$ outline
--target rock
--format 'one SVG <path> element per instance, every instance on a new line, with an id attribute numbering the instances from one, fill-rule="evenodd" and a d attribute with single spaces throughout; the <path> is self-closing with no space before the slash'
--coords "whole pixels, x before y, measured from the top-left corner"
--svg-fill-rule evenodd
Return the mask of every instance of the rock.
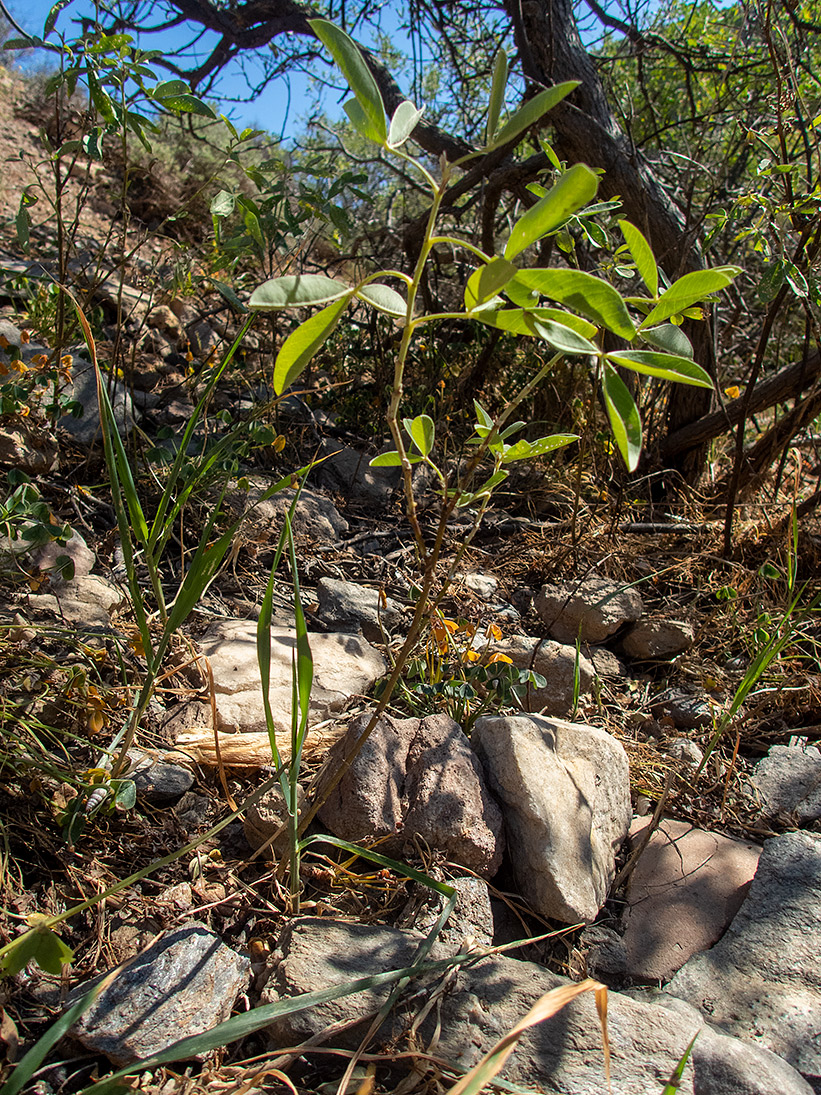
<path id="1" fill-rule="evenodd" d="M 575 644 L 579 636 L 584 643 L 602 643 L 627 623 L 635 622 L 640 618 L 643 608 L 642 598 L 635 588 L 619 586 L 593 572 L 581 582 L 566 583 L 558 586 L 545 585 L 535 599 L 535 610 L 547 626 L 551 637 L 562 643 Z"/>
<path id="2" fill-rule="evenodd" d="M 656 699 L 651 708 L 653 715 L 656 719 L 668 719 L 679 729 L 685 730 L 704 729 L 713 725 L 713 707 L 708 696 L 702 692 L 694 694 L 672 690 L 665 695 Z"/>
<path id="3" fill-rule="evenodd" d="M 761 801 L 761 815 L 768 818 L 775 818 L 781 815 L 792 819 L 799 824 L 806 825 L 821 819 L 821 751 L 812 745 L 807 747 L 775 745 L 770 748 L 767 756 L 757 763 L 750 779 L 753 791 Z"/>
<path id="4" fill-rule="evenodd" d="M 138 794 L 143 801 L 157 805 L 168 805 L 176 802 L 193 786 L 194 776 L 190 770 L 177 764 L 156 760 L 147 756 L 142 756 L 137 759 L 136 765 L 128 774 L 128 778 L 134 781 Z"/>
<path id="5" fill-rule="evenodd" d="M 246 839 L 251 848 L 256 851 L 271 840 L 287 822 L 288 814 L 281 788 L 275 785 L 255 803 L 248 807 L 243 818 L 243 828 Z M 288 847 L 287 833 L 283 833 L 281 838 L 273 843 L 274 852 L 279 852 Z M 304 795 L 303 785 L 297 784 L 297 811 L 301 812 Z"/>
<path id="6" fill-rule="evenodd" d="M 402 622 L 402 610 L 400 605 L 392 599 L 386 599 L 384 603 L 380 603 L 381 591 L 353 583 L 323 577 L 317 584 L 318 605 L 318 615 L 327 626 L 334 630 L 349 632 L 360 630 L 368 641 L 380 643 L 385 641 L 385 635 Z"/>
<path id="7" fill-rule="evenodd" d="M 216 934 L 201 925 L 192 923 L 181 927 L 156 941 L 148 950 L 141 954 L 108 985 L 71 1029 L 71 1034 L 92 1052 L 105 1054 L 115 1065 L 123 1066 L 162 1051 L 182 1038 L 211 1029 L 228 1017 L 238 995 L 249 984 L 250 962 L 223 944 Z M 67 999 L 72 1003 L 90 989 L 92 982 L 76 987 Z"/>
<path id="8" fill-rule="evenodd" d="M 523 702 L 526 710 L 551 716 L 566 716 L 572 711 L 574 699 L 574 682 L 576 671 L 576 648 L 550 640 L 540 640 L 525 636 L 517 635 L 493 645 L 493 651 L 508 656 L 516 667 L 532 669 L 546 678 L 546 686 L 540 689 L 530 688 Z M 581 654 L 578 661 L 579 695 L 584 696 L 590 692 L 595 674 L 592 663 Z"/>
<path id="9" fill-rule="evenodd" d="M 608 984 L 621 983 L 628 976 L 628 963 L 624 944 L 621 936 L 615 930 L 599 923 L 587 926 L 579 938 L 579 946 L 586 949 L 586 963 L 588 975 L 603 981 Z"/>
<path id="10" fill-rule="evenodd" d="M 605 679 L 615 679 L 627 677 L 627 669 L 623 662 L 611 651 L 604 647 L 587 647 L 585 652 L 592 663 L 595 673 L 599 677 Z"/>
<path id="11" fill-rule="evenodd" d="M 626 973 L 636 981 L 667 981 L 693 955 L 712 946 L 722 935 L 740 908 L 756 870 L 760 851 L 758 846 L 701 830 L 682 822 L 666 819 L 661 822 L 639 858 L 628 883 L 626 894 L 627 906 L 623 915 Z M 645 817 L 631 824 L 630 835 L 633 846 L 640 840 L 649 822 Z"/>
<path id="12" fill-rule="evenodd" d="M 199 641 L 202 652 L 210 659 L 215 685 L 217 710 L 221 729 L 264 730 L 266 726 L 256 645 L 256 621 L 222 618 L 215 621 Z M 358 635 L 310 633 L 309 638 L 314 664 L 314 681 L 311 698 L 309 723 L 315 723 L 342 709 L 352 694 L 364 694 L 379 676 L 384 674 L 386 666 L 380 654 Z M 291 725 L 291 665 L 296 636 L 292 628 L 275 625 L 271 629 L 271 679 L 270 698 L 276 724 L 280 728 Z"/>
<path id="13" fill-rule="evenodd" d="M 153 308 L 147 318 L 147 324 L 149 328 L 161 331 L 174 343 L 178 342 L 181 336 L 181 327 L 179 319 L 171 308 L 164 305 L 158 305 Z"/>
<path id="14" fill-rule="evenodd" d="M 721 1031 L 753 1042 L 777 1054 L 808 1078 L 817 1091 L 821 1082 L 821 868 L 821 837 L 805 832 L 795 832 L 766 840 L 749 894 L 725 935 L 708 951 L 691 958 L 669 983 L 668 992 L 693 1004 Z"/>
<path id="15" fill-rule="evenodd" d="M 78 418 L 69 414 L 62 417 L 58 423 L 80 444 L 89 445 L 102 438 L 95 372 L 93 366 L 82 357 L 75 356 L 71 382 L 64 391 L 66 398 L 76 401 L 83 407 L 83 415 Z M 123 436 L 129 434 L 135 423 L 135 414 L 130 395 L 122 382 L 116 380 L 109 392 L 119 433 Z M 104 376 L 104 382 L 108 383 L 110 379 Z"/>
<path id="16" fill-rule="evenodd" d="M 421 719 L 396 719 L 383 715 L 348 770 L 319 811 L 319 818 L 335 835 L 350 841 L 380 839 L 380 850 L 388 855 L 401 854 L 406 845 L 413 847 L 414 837 L 482 876 L 492 877 L 500 865 L 504 846 L 501 811 L 488 792 L 481 767 L 460 727 L 445 715 L 434 715 Z M 328 757 L 327 770 L 333 773 L 347 750 L 362 732 L 370 717 L 367 713 L 354 721 Z"/>
<path id="17" fill-rule="evenodd" d="M 329 499 L 313 491 L 303 489 L 292 519 L 292 527 L 296 536 L 303 536 L 321 543 L 338 542 L 341 535 L 347 533 L 349 525 Z M 230 499 L 232 506 L 239 511 L 248 506 L 253 506 L 244 521 L 249 528 L 279 535 L 283 522 L 283 514 L 292 504 L 294 491 L 290 489 L 282 491 L 265 501 L 254 504 L 261 495 L 274 481 L 257 476 L 251 480 L 249 493 L 235 492 Z"/>
<path id="18" fill-rule="evenodd" d="M 187 330 L 190 342 L 191 349 L 195 356 L 204 361 L 220 344 L 221 340 L 219 336 L 207 322 L 200 320 Z"/>
<path id="19" fill-rule="evenodd" d="M 488 885 L 480 878 L 464 877 L 447 881 L 457 892 L 456 905 L 437 938 L 459 952 L 463 940 L 473 940 L 477 946 L 490 948 L 493 942 L 494 921 Z M 402 912 L 398 926 L 417 930 L 426 934 L 431 930 L 444 909 L 445 897 L 419 883 L 415 887 L 417 892 Z"/>
<path id="20" fill-rule="evenodd" d="M 590 726 L 535 716 L 477 719 L 472 740 L 487 774 L 490 788 L 503 804 L 509 856 L 522 894 L 538 914 L 569 923 L 594 920 L 604 902 L 615 873 L 615 855 L 627 834 L 631 816 L 628 760 L 622 745 L 604 731 Z"/>
<path id="21" fill-rule="evenodd" d="M 401 469 L 389 467 L 371 468 L 369 464 L 373 454 L 363 453 L 349 447 L 343 447 L 331 440 L 325 440 L 320 450 L 319 457 L 327 457 L 316 469 L 316 481 L 325 488 L 363 502 L 385 506 L 401 482 Z"/>
<path id="22" fill-rule="evenodd" d="M 42 475 L 48 473 L 55 465 L 58 455 L 58 445 L 51 431 L 37 428 L 34 424 L 25 424 L 0 427 L 0 465 L 10 465 L 30 475 Z"/>
<path id="23" fill-rule="evenodd" d="M 811 1091 L 797 1073 L 769 1053 L 711 1031 L 694 1011 L 681 1012 L 612 992 L 608 994 L 608 1025 L 614 1095 L 650 1095 L 661 1091 L 696 1031 L 704 1045 L 686 1064 L 678 1091 L 682 1095 L 806 1095 Z M 422 1024 L 417 1039 L 426 1046 L 439 1024 L 436 1054 L 462 1068 L 470 1068 L 527 1013 L 543 994 L 570 983 L 533 963 L 494 955 L 448 976 L 447 991 L 438 995 L 438 1005 Z M 263 1004 L 348 982 L 388 970 L 406 968 L 414 958 L 422 937 L 416 933 L 322 918 L 304 918 L 287 929 L 262 995 Z M 527 1030 L 499 1076 L 503 1082 L 551 1093 L 566 1092 L 575 1095 L 601 1095 L 605 1088 L 601 1029 L 592 994 L 586 992 L 550 1018 Z M 348 1023 L 369 1019 L 384 1002 L 392 985 L 369 992 L 348 995 L 313 1009 L 278 1018 L 268 1029 L 277 1046 L 293 1045 L 315 1035 L 326 1035 L 331 1046 L 357 1046 L 365 1028 L 346 1029 Z M 418 1001 L 404 1019 L 398 1007 L 378 1037 L 396 1039 L 419 1009 Z M 424 997 L 432 999 L 443 975 L 429 975 Z M 430 958 L 438 960 L 445 949 L 437 944 Z M 778 1086 L 765 1086 L 775 1078 Z"/>
<path id="24" fill-rule="evenodd" d="M 629 630 L 622 643 L 625 654 L 632 659 L 641 660 L 670 660 L 692 647 L 695 640 L 693 625 L 684 621 L 656 619 L 641 619 Z"/>
<path id="25" fill-rule="evenodd" d="M 690 739 L 679 737 L 666 742 L 662 751 L 674 759 L 683 760 L 688 766 L 697 767 L 703 761 L 703 753 L 700 747 Z"/>
<path id="26" fill-rule="evenodd" d="M 55 615 L 81 628 L 92 630 L 109 629 L 111 612 L 125 600 L 124 595 L 118 588 L 101 577 L 89 575 L 76 578 L 63 584 L 52 594 L 33 595 L 29 597 L 29 608 Z"/>
<path id="27" fill-rule="evenodd" d="M 40 572 L 51 571 L 57 566 L 57 561 L 60 556 L 66 556 L 71 559 L 74 565 L 74 579 L 81 578 L 90 574 L 96 562 L 96 555 L 88 546 L 83 537 L 75 531 L 65 544 L 61 545 L 55 541 L 42 545 L 30 553 L 31 562 Z M 50 580 L 53 587 L 57 583 L 63 586 L 65 582 L 54 572 Z"/>
<path id="28" fill-rule="evenodd" d="M 472 572 L 458 576 L 463 580 L 465 585 L 482 600 L 489 601 L 493 599 L 498 590 L 498 579 L 493 576 Z"/>

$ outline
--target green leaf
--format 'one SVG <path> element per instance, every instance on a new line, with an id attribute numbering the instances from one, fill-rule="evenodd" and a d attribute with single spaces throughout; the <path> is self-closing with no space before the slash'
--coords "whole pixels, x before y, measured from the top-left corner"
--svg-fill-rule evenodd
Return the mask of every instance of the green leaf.
<path id="1" fill-rule="evenodd" d="M 360 106 L 362 113 L 367 119 L 378 143 L 385 143 L 387 135 L 385 112 L 381 95 L 372 74 L 366 64 L 360 50 L 346 33 L 329 21 L 321 19 L 314 19 L 307 22 L 311 29 L 327 48 L 349 85 Z"/>
<path id="2" fill-rule="evenodd" d="M 115 792 L 115 796 L 114 801 L 115 807 L 121 810 L 130 810 L 134 808 L 136 804 L 136 785 L 134 781 L 130 779 L 112 780 L 111 785 Z"/>
<path id="3" fill-rule="evenodd" d="M 15 225 L 18 242 L 24 253 L 28 253 L 30 245 L 30 239 L 31 217 L 22 200 L 15 217 Z"/>
<path id="4" fill-rule="evenodd" d="M 357 289 L 356 296 L 366 301 L 379 311 L 392 317 L 405 319 L 407 315 L 407 302 L 400 294 L 391 288 L 380 283 L 370 283 Z"/>
<path id="5" fill-rule="evenodd" d="M 627 387 L 610 364 L 605 361 L 603 376 L 603 392 L 607 411 L 615 441 L 629 470 L 634 471 L 638 464 L 642 443 L 642 427 L 637 407 Z"/>
<path id="6" fill-rule="evenodd" d="M 460 495 L 457 504 L 460 508 L 469 505 L 475 501 L 487 496 L 508 477 L 509 473 L 504 470 L 498 470 L 491 475 L 483 484 L 474 491 Z"/>
<path id="7" fill-rule="evenodd" d="M 639 373 L 657 377 L 668 381 L 682 383 L 703 388 L 713 389 L 714 385 L 709 375 L 704 369 L 689 358 L 653 351 L 637 350 L 635 351 L 614 351 L 606 355 L 608 360 Z"/>
<path id="8" fill-rule="evenodd" d="M 370 117 L 358 99 L 350 99 L 343 104 L 343 108 L 351 123 L 358 133 L 366 139 L 378 144 L 383 144 L 385 139 L 380 134 L 380 130 L 373 123 Z"/>
<path id="9" fill-rule="evenodd" d="M 395 451 L 391 451 L 377 455 L 369 462 L 369 466 L 374 467 L 399 467 L 402 463 L 399 453 Z M 415 454 L 408 454 L 407 459 L 412 464 L 421 462 L 422 457 Z"/>
<path id="10" fill-rule="evenodd" d="M 606 282 L 582 271 L 567 269 L 534 269 L 521 270 L 516 276 L 514 282 L 559 302 L 588 318 L 598 326 L 602 326 L 628 341 L 632 341 L 637 331 L 620 294 Z"/>
<path id="11" fill-rule="evenodd" d="M 514 264 L 503 258 L 498 257 L 474 270 L 467 282 L 464 294 L 465 307 L 469 310 L 473 309 L 489 300 L 499 292 L 515 275 L 518 269 Z"/>
<path id="12" fill-rule="evenodd" d="M 19 941 L 0 959 L 0 970 L 7 975 L 13 975 L 19 972 L 33 959 L 43 971 L 56 975 L 61 975 L 63 965 L 70 963 L 73 957 L 73 952 L 50 928 L 42 926 L 27 932 L 19 937 Z"/>
<path id="13" fill-rule="evenodd" d="M 540 120 L 563 99 L 579 86 L 580 81 L 567 81 L 540 92 L 521 106 L 496 134 L 492 141 L 487 147 L 488 151 L 506 145 L 518 137 Z"/>
<path id="14" fill-rule="evenodd" d="M 786 279 L 787 268 L 789 264 L 786 260 L 779 258 L 772 263 L 764 270 L 757 287 L 757 295 L 761 303 L 768 304 L 778 295 Z"/>
<path id="15" fill-rule="evenodd" d="M 520 309 L 491 309 L 475 312 L 473 318 L 512 334 L 543 339 L 568 353 L 596 353 L 598 348 L 587 339 L 596 333 L 596 327 L 581 318 L 558 309 L 542 308 L 528 310 Z"/>
<path id="16" fill-rule="evenodd" d="M 418 109 L 413 102 L 406 100 L 399 104 L 391 118 L 387 140 L 387 148 L 394 149 L 401 147 L 411 135 L 423 113 L 425 108 Z"/>
<path id="17" fill-rule="evenodd" d="M 176 113 L 188 113 L 211 119 L 216 119 L 217 115 L 213 108 L 191 93 L 186 93 L 180 95 L 163 98 L 160 102 L 163 107 Z"/>
<path id="18" fill-rule="evenodd" d="M 506 450 L 503 457 L 503 463 L 505 464 L 520 460 L 533 458 L 566 446 L 579 439 L 579 435 L 571 434 L 558 434 L 544 437 L 532 442 L 521 440 Z"/>
<path id="19" fill-rule="evenodd" d="M 595 355 L 599 353 L 598 347 L 593 343 L 569 327 L 547 319 L 541 320 L 533 320 L 536 335 L 558 351 L 573 355 Z"/>
<path id="20" fill-rule="evenodd" d="M 96 75 L 89 69 L 86 73 L 86 77 L 90 95 L 93 104 L 107 124 L 112 125 L 117 123 L 116 115 L 113 104 L 109 96 L 103 89 Z"/>
<path id="21" fill-rule="evenodd" d="M 497 52 L 494 64 L 486 127 L 486 145 L 490 145 L 497 130 L 507 84 L 508 72 L 508 62 L 505 50 L 501 49 Z"/>
<path id="22" fill-rule="evenodd" d="M 627 220 L 619 220 L 619 226 L 625 238 L 627 246 L 640 275 L 653 298 L 658 296 L 659 281 L 657 264 L 650 245 L 640 230 Z"/>
<path id="23" fill-rule="evenodd" d="M 681 357 L 686 357 L 692 359 L 694 353 L 692 345 L 689 339 L 680 328 L 674 324 L 667 323 L 653 328 L 645 329 L 640 332 L 642 340 L 657 349 Z"/>
<path id="24" fill-rule="evenodd" d="M 697 1032 L 689 1043 L 661 1094 L 662 1095 L 677 1095 L 680 1091 L 680 1084 L 686 1064 L 690 1056 L 699 1032 Z"/>
<path id="25" fill-rule="evenodd" d="M 474 409 L 477 417 L 477 426 L 481 426 L 487 429 L 493 428 L 494 420 L 478 401 L 474 399 L 473 402 Z"/>
<path id="26" fill-rule="evenodd" d="M 275 310 L 308 305 L 325 304 L 347 296 L 351 291 L 351 287 L 341 281 L 320 275 L 289 275 L 269 280 L 256 289 L 249 300 L 249 308 L 253 310 Z"/>
<path id="27" fill-rule="evenodd" d="M 223 217 L 227 217 L 233 213 L 236 205 L 236 198 L 234 194 L 223 189 L 213 198 L 210 204 L 209 210 L 212 216 Z"/>
<path id="28" fill-rule="evenodd" d="M 435 426 L 433 421 L 427 414 L 417 416 L 412 420 L 407 418 L 403 420 L 403 425 L 419 451 L 425 458 L 429 455 L 433 448 L 435 433 Z"/>
<path id="29" fill-rule="evenodd" d="M 686 274 L 671 285 L 661 296 L 658 303 L 641 324 L 640 330 L 656 325 L 674 315 L 681 313 L 710 294 L 727 287 L 740 272 L 740 268 L 732 266 L 726 266 L 705 270 L 697 271 Z"/>
<path id="30" fill-rule="evenodd" d="M 331 335 L 351 298 L 350 294 L 328 306 L 312 316 L 291 333 L 281 347 L 276 359 L 274 373 L 274 390 L 279 395 L 294 382 Z"/>
<path id="31" fill-rule="evenodd" d="M 598 178 L 585 164 L 576 164 L 562 175 L 556 184 L 516 222 L 506 245 L 504 255 L 505 259 L 512 260 L 526 248 L 565 222 L 569 216 L 581 208 L 595 196 L 598 188 Z"/>
<path id="32" fill-rule="evenodd" d="M 214 278 L 211 278 L 211 283 L 214 287 L 235 310 L 240 313 L 245 313 L 247 309 L 235 292 L 232 287 Z"/>
<path id="33" fill-rule="evenodd" d="M 134 40 L 131 35 L 124 33 L 119 34 L 103 35 L 88 47 L 88 52 L 92 54 L 114 53 L 118 53 L 129 46 Z"/>

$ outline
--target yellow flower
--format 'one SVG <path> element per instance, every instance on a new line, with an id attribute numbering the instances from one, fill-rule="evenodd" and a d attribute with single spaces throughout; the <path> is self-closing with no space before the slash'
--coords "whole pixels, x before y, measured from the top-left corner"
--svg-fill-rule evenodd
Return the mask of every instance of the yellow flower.
<path id="1" fill-rule="evenodd" d="M 473 649 L 469 649 L 465 651 L 464 656 L 465 660 L 470 662 L 474 662 L 478 661 L 480 657 L 480 653 Z"/>
<path id="2" fill-rule="evenodd" d="M 490 656 L 488 664 L 502 663 L 509 664 L 513 664 L 511 658 L 501 653 L 495 653 Z"/>
<path id="3" fill-rule="evenodd" d="M 733 385 L 726 388 L 724 392 L 727 397 L 731 399 L 737 399 L 740 395 L 740 389 L 737 385 Z"/>
<path id="4" fill-rule="evenodd" d="M 498 641 L 502 639 L 502 631 L 496 624 L 489 624 L 486 629 L 485 634 L 486 638 Z"/>

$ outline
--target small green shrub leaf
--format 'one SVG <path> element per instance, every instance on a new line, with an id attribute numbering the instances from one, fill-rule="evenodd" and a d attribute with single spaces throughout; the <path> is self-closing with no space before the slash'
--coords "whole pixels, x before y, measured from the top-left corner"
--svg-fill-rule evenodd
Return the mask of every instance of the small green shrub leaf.
<path id="1" fill-rule="evenodd" d="M 658 295 L 659 281 L 658 268 L 650 245 L 640 230 L 627 220 L 620 220 L 619 225 L 637 269 L 651 295 L 655 299 Z"/>
<path id="2" fill-rule="evenodd" d="M 435 433 L 434 421 L 427 415 L 423 414 L 411 419 L 404 419 L 403 423 L 406 430 L 419 451 L 425 458 L 429 455 L 433 448 Z"/>
<path id="3" fill-rule="evenodd" d="M 569 327 L 548 319 L 533 320 L 534 327 L 538 337 L 545 341 L 555 350 L 572 355 L 593 355 L 598 354 L 598 346 Z"/>
<path id="4" fill-rule="evenodd" d="M 361 287 L 357 292 L 355 296 L 366 301 L 379 311 L 390 316 L 404 319 L 407 315 L 407 302 L 400 294 L 391 288 L 380 283 L 371 283 Z"/>
<path id="5" fill-rule="evenodd" d="M 394 451 L 379 454 L 369 462 L 369 466 L 374 467 L 396 467 L 401 466 L 402 462 L 401 458 L 398 452 Z M 423 457 L 413 454 L 409 454 L 407 458 L 411 464 L 420 462 Z"/>
<path id="6" fill-rule="evenodd" d="M 234 211 L 236 204 L 236 198 L 234 194 L 223 189 L 212 199 L 209 209 L 212 216 L 223 217 L 230 216 Z"/>
<path id="7" fill-rule="evenodd" d="M 615 351 L 608 354 L 607 359 L 625 368 L 669 381 L 710 389 L 714 387 L 713 382 L 704 369 L 689 358 L 652 351 Z"/>
<path id="8" fill-rule="evenodd" d="M 662 294 L 657 304 L 641 324 L 641 330 L 654 326 L 674 315 L 681 314 L 692 305 L 702 300 L 710 294 L 725 288 L 731 283 L 741 270 L 731 265 L 688 273 L 681 277 Z"/>
<path id="9" fill-rule="evenodd" d="M 407 100 L 399 104 L 394 113 L 389 126 L 387 141 L 388 148 L 393 149 L 399 148 L 408 140 L 421 117 L 425 108 L 417 108 L 414 103 Z"/>
<path id="10" fill-rule="evenodd" d="M 516 222 L 506 245 L 504 255 L 505 259 L 512 260 L 526 248 L 564 223 L 570 215 L 578 211 L 594 197 L 598 188 L 598 178 L 585 164 L 576 164 L 562 175 L 556 184 Z"/>
<path id="11" fill-rule="evenodd" d="M 693 358 L 693 349 L 692 344 L 686 334 L 677 325 L 670 323 L 666 323 L 656 327 L 645 329 L 640 332 L 642 340 L 657 349 L 681 357 Z"/>
<path id="12" fill-rule="evenodd" d="M 642 427 L 637 407 L 627 387 L 610 364 L 605 361 L 603 376 L 603 392 L 607 411 L 616 444 L 629 470 L 633 471 L 637 467 L 641 451 L 642 441 Z"/>
<path id="13" fill-rule="evenodd" d="M 497 130 L 507 84 L 508 72 L 508 60 L 504 50 L 500 49 L 495 57 L 486 127 L 486 144 L 490 145 Z"/>
<path id="14" fill-rule="evenodd" d="M 73 952 L 49 927 L 39 926 L 22 935 L 0 961 L 0 971 L 6 975 L 13 975 L 19 972 L 33 959 L 43 971 L 56 975 L 61 975 L 63 965 L 70 963 L 73 957 Z"/>
<path id="15" fill-rule="evenodd" d="M 374 78 L 366 64 L 360 50 L 349 36 L 342 30 L 331 22 L 321 19 L 312 19 L 308 25 L 329 51 L 338 67 L 346 79 L 364 115 L 367 119 L 378 143 L 385 143 L 387 135 L 385 112 L 382 98 Z"/>
<path id="16" fill-rule="evenodd" d="M 307 305 L 325 304 L 347 296 L 351 291 L 350 286 L 341 281 L 323 276 L 324 275 L 289 275 L 269 280 L 255 290 L 249 301 L 249 308 L 253 310 L 274 310 L 292 308 Z"/>
<path id="17" fill-rule="evenodd" d="M 505 145 L 511 142 L 540 120 L 579 85 L 580 81 L 567 81 L 540 92 L 519 108 L 508 120 L 496 134 L 492 141 L 487 147 L 487 151 Z"/>
<path id="18" fill-rule="evenodd" d="M 520 460 L 533 458 L 566 446 L 577 440 L 579 435 L 571 434 L 558 434 L 544 437 L 532 442 L 521 440 L 507 450 L 503 457 L 503 463 L 505 464 Z"/>
<path id="19" fill-rule="evenodd" d="M 636 329 L 620 294 L 610 285 L 601 279 L 578 270 L 534 268 L 522 270 L 516 275 L 514 282 L 559 302 L 586 317 L 598 326 L 602 326 L 628 341 L 632 341 L 636 334 Z"/>
<path id="20" fill-rule="evenodd" d="M 580 343 L 567 353 L 596 353 L 597 348 L 585 340 L 596 333 L 596 327 L 580 317 L 557 309 L 541 308 L 530 310 L 519 308 L 506 309 L 490 309 L 477 312 L 472 317 L 486 324 L 516 335 L 538 338 L 546 338 L 547 323 L 562 327 L 581 337 L 587 348 L 579 349 Z"/>
<path id="21" fill-rule="evenodd" d="M 465 308 L 470 310 L 486 302 L 496 295 L 515 275 L 518 269 L 514 264 L 503 258 L 497 257 L 475 270 L 467 281 L 464 294 Z"/>
<path id="22" fill-rule="evenodd" d="M 281 347 L 276 360 L 274 372 L 274 390 L 279 395 L 296 380 L 333 332 L 351 297 L 351 293 L 312 316 L 291 333 Z"/>
<path id="23" fill-rule="evenodd" d="M 350 99 L 343 104 L 343 108 L 349 120 L 358 133 L 366 139 L 378 144 L 384 143 L 384 139 L 380 134 L 380 129 L 374 123 L 358 99 Z"/>

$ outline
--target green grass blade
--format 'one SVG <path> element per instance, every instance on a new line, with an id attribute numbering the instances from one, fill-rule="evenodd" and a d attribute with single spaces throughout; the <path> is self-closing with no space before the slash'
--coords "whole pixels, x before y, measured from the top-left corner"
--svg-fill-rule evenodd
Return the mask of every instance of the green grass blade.
<path id="1" fill-rule="evenodd" d="M 661 1095 L 677 1095 L 685 1067 L 693 1049 L 696 1040 L 698 1036 L 698 1031 L 687 1047 L 679 1062 L 662 1092 Z"/>

